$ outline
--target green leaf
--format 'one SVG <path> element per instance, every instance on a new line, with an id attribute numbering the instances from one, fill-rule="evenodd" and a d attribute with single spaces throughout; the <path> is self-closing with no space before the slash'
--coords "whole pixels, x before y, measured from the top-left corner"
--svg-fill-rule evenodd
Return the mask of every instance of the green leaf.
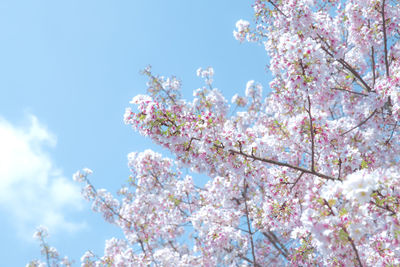
<path id="1" fill-rule="evenodd" d="M 178 199 L 172 195 L 171 195 L 167 198 L 172 202 L 173 202 L 175 206 L 177 206 L 182 202 L 180 201 L 182 200 Z"/>
<path id="2" fill-rule="evenodd" d="M 336 204 L 336 200 L 334 199 L 330 199 L 329 198 L 328 203 L 331 207 L 335 205 Z"/>
<path id="3" fill-rule="evenodd" d="M 142 114 L 141 114 L 139 118 L 139 120 L 144 120 L 146 117 L 146 115 Z"/>
<path id="4" fill-rule="evenodd" d="M 361 169 L 364 169 L 368 167 L 368 162 L 364 160 L 362 160 L 361 165 Z"/>
<path id="5" fill-rule="evenodd" d="M 395 238 L 398 239 L 400 235 L 400 230 L 395 230 L 394 233 Z"/>
<path id="6" fill-rule="evenodd" d="M 343 208 L 339 211 L 339 215 L 342 216 L 347 214 L 349 212 L 344 208 Z"/>
<path id="7" fill-rule="evenodd" d="M 342 229 L 340 229 L 339 234 L 339 236 L 340 240 L 346 242 L 344 241 L 348 241 L 348 234 Z"/>

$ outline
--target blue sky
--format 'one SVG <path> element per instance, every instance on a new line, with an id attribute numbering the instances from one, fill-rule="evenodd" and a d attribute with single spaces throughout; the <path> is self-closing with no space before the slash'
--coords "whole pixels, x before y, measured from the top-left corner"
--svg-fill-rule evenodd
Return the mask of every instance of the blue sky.
<path id="1" fill-rule="evenodd" d="M 206 0 L 200 1 L 166 0 L 138 1 L 69 0 L 59 1 L 22 1 L 2 0 L 0 4 L 0 232 L 2 239 L 0 250 L 1 266 L 24 266 L 29 260 L 40 256 L 38 244 L 31 238 L 36 226 L 46 223 L 51 235 L 49 242 L 57 248 L 61 255 L 68 255 L 78 263 L 82 254 L 89 249 L 102 255 L 105 239 L 120 235 L 119 229 L 102 221 L 101 215 L 90 212 L 90 205 L 79 197 L 79 185 L 72 182 L 71 175 L 83 167 L 90 167 L 94 172 L 90 180 L 99 188 L 105 188 L 114 193 L 129 177 L 126 157 L 129 152 L 150 148 L 164 152 L 123 123 L 124 110 L 135 95 L 145 93 L 145 78 L 138 72 L 150 63 L 155 73 L 166 75 L 175 75 L 182 80 L 184 97 L 190 100 L 193 90 L 202 86 L 204 82 L 196 76 L 196 68 L 211 66 L 215 69 L 214 86 L 221 90 L 229 101 L 234 93 L 243 93 L 247 80 L 257 80 L 267 87 L 270 77 L 266 71 L 266 55 L 261 45 L 236 42 L 232 34 L 237 20 L 242 19 L 252 20 L 252 1 Z"/>

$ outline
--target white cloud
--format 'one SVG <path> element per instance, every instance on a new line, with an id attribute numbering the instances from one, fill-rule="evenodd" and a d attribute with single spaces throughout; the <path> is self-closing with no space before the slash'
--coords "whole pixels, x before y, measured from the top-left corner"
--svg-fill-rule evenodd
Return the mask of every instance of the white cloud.
<path id="1" fill-rule="evenodd" d="M 45 151 L 46 146 L 54 147 L 57 139 L 44 127 L 40 124 L 35 116 L 29 116 L 29 126 L 18 127 L 0 117 L 0 209 L 7 213 L 1 216 L 7 216 L 14 224 L 21 235 L 25 235 L 40 224 L 46 225 L 52 232 L 61 231 L 75 231 L 84 226 L 84 222 L 74 222 L 65 216 L 71 212 L 81 210 L 83 206 L 79 185 L 74 184 L 72 180 L 64 177 L 61 170 L 57 169 L 51 159 Z"/>

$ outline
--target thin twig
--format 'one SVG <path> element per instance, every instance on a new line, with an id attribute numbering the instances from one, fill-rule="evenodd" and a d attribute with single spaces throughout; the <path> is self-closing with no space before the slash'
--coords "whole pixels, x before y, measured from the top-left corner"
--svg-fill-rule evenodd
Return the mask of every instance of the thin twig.
<path id="1" fill-rule="evenodd" d="M 368 94 L 365 94 L 360 92 L 352 91 L 337 87 L 331 88 L 333 90 L 337 90 L 346 92 L 354 94 L 361 96 L 368 96 Z"/>
<path id="2" fill-rule="evenodd" d="M 350 132 L 366 123 L 369 119 L 373 117 L 377 111 L 377 109 L 375 109 L 368 117 L 357 125 L 345 132 L 340 135 L 343 136 Z"/>
<path id="3" fill-rule="evenodd" d="M 242 151 L 238 151 L 231 149 L 230 148 L 229 152 L 235 154 L 241 155 L 247 158 L 249 158 L 271 164 L 279 166 L 286 167 L 302 172 L 314 175 L 327 180 L 341 180 L 334 177 L 316 172 L 317 171 L 312 171 L 298 166 L 292 165 L 288 163 L 281 162 L 267 158 L 263 158 L 253 155 L 248 154 Z M 213 145 L 217 148 L 219 148 L 223 149 L 223 147 L 219 145 Z"/>
<path id="4" fill-rule="evenodd" d="M 371 46 L 371 63 L 372 67 L 373 81 L 373 86 L 371 87 L 375 88 L 376 78 L 376 70 L 375 57 L 375 53 L 374 48 L 375 47 Z"/>
<path id="5" fill-rule="evenodd" d="M 267 1 L 280 13 L 285 17 L 288 18 L 288 16 L 282 12 L 274 2 L 270 0 Z"/>
<path id="6" fill-rule="evenodd" d="M 339 181 L 343 181 L 339 178 L 337 178 L 324 174 L 320 173 L 314 170 L 314 171 L 306 169 L 302 167 L 283 162 L 277 161 L 272 159 L 259 157 L 255 155 L 254 154 L 254 153 L 249 154 L 243 151 L 241 147 L 241 143 L 239 142 L 240 147 L 239 151 L 231 149 L 228 150 L 229 153 L 234 154 L 240 155 L 246 158 L 251 158 L 251 159 L 271 164 L 283 167 L 287 167 L 298 171 L 316 176 L 328 180 Z M 217 149 L 221 149 L 224 150 L 225 146 L 221 143 L 220 144 L 216 144 L 212 145 Z M 199 141 L 202 139 L 192 137 L 191 140 L 195 140 Z"/>
<path id="7" fill-rule="evenodd" d="M 276 244 L 276 240 L 271 236 L 269 235 L 273 232 L 269 231 L 268 230 L 268 234 L 267 232 L 262 232 L 262 233 L 269 241 L 282 256 L 287 260 L 288 260 L 288 256 L 282 248 Z"/>
<path id="8" fill-rule="evenodd" d="M 341 226 L 342 230 L 346 233 L 348 241 L 349 241 L 352 247 L 354 252 L 355 252 L 356 258 L 357 261 L 360 267 L 364 267 L 363 266 L 361 262 L 361 259 L 360 259 L 358 251 L 354 243 L 354 240 L 352 239 L 345 226 Z M 329 203 L 326 199 L 323 199 L 324 203 L 329 209 L 331 213 L 331 215 L 335 216 L 335 214 L 332 208 Z"/>
<path id="9" fill-rule="evenodd" d="M 287 256 L 289 253 L 286 248 L 280 241 L 277 237 L 274 232 L 270 231 L 269 233 L 272 237 L 279 245 L 286 254 Z"/>
<path id="10" fill-rule="evenodd" d="M 381 12 L 383 28 L 384 46 L 384 55 L 386 71 L 386 76 L 388 77 L 390 76 L 389 69 L 388 55 L 387 42 L 386 24 L 385 11 L 385 0 L 383 0 L 382 3 Z"/>
<path id="11" fill-rule="evenodd" d="M 341 179 L 341 168 L 342 162 L 341 158 L 339 158 L 338 167 L 339 165 L 338 175 L 338 179 Z"/>
<path id="12" fill-rule="evenodd" d="M 104 198 L 98 195 L 97 191 L 94 186 L 90 183 L 89 179 L 85 178 L 85 182 L 89 185 L 95 194 L 100 200 L 108 209 L 110 212 L 116 216 L 121 220 L 126 222 L 129 226 L 133 226 L 135 230 L 136 231 L 137 231 L 136 226 L 137 228 L 136 224 L 132 223 L 133 222 L 129 220 L 124 217 L 106 202 Z M 138 237 L 138 241 L 142 250 L 145 255 L 146 257 L 147 255 L 146 250 L 145 250 L 143 241 L 139 238 Z M 150 251 L 151 253 L 153 252 L 151 251 Z"/>
<path id="13" fill-rule="evenodd" d="M 385 8 L 385 0 L 383 0 L 382 3 L 381 11 L 383 31 L 384 43 L 384 56 L 386 72 L 386 77 L 389 78 L 390 76 L 389 66 L 388 57 L 388 51 L 387 44 L 388 46 L 387 39 L 386 27 Z M 391 105 L 392 107 L 391 101 L 391 97 L 389 96 L 387 101 L 389 113 L 391 116 Z"/>
<path id="14" fill-rule="evenodd" d="M 321 49 L 324 51 L 331 57 L 340 63 L 343 67 L 349 71 L 360 81 L 363 86 L 368 92 L 372 91 L 371 87 L 366 83 L 358 72 L 347 62 L 343 59 L 342 58 L 338 59 L 334 56 L 334 54 L 329 51 L 326 47 L 322 46 L 321 45 Z M 330 47 L 328 43 L 318 34 L 317 35 L 320 39 L 323 42 L 329 47 Z"/>
<path id="15" fill-rule="evenodd" d="M 247 189 L 248 187 L 244 179 L 244 190 L 243 194 L 245 207 L 245 211 L 246 219 L 247 223 L 248 231 L 250 238 L 251 250 L 253 259 L 253 263 L 254 267 L 258 266 L 257 265 L 257 263 L 255 253 L 253 238 L 253 234 L 251 228 L 247 203 Z"/>
<path id="16" fill-rule="evenodd" d="M 390 212 L 390 216 L 392 216 L 396 215 L 396 212 L 390 208 L 387 204 L 384 206 L 382 206 L 375 202 L 371 200 L 370 203 L 381 209 L 385 210 L 389 212 Z"/>
<path id="17" fill-rule="evenodd" d="M 353 240 L 345 227 L 342 227 L 343 231 L 347 234 L 347 238 L 351 245 L 354 252 L 355 252 L 356 258 L 357 261 L 360 267 L 363 267 L 358 251 L 355 245 L 354 240 Z"/>
<path id="18" fill-rule="evenodd" d="M 307 97 L 308 101 L 308 109 L 306 109 L 307 112 L 309 116 L 310 129 L 311 147 L 311 171 L 314 172 L 315 172 L 315 164 L 314 160 L 315 154 L 314 134 L 314 130 L 312 121 L 313 119 L 311 113 L 311 103 L 310 96 Z"/>
<path id="19" fill-rule="evenodd" d="M 392 138 L 395 130 L 397 126 L 397 122 L 396 122 L 391 132 L 391 134 L 389 138 L 387 138 L 389 139 L 385 141 L 385 144 L 388 145 Z"/>
<path id="20" fill-rule="evenodd" d="M 304 173 L 305 172 L 301 172 L 297 179 L 296 180 L 293 184 L 290 189 L 291 192 L 292 190 L 295 186 L 299 180 L 300 180 Z"/>

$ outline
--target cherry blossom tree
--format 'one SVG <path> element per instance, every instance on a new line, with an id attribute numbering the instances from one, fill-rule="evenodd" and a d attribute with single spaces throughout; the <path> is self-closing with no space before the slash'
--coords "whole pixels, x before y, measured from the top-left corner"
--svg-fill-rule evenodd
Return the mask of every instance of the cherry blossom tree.
<path id="1" fill-rule="evenodd" d="M 398 121 L 400 117 L 400 2 L 385 0 L 258 0 L 254 2 L 255 25 L 243 20 L 237 22 L 234 37 L 240 41 L 263 43 L 270 60 L 269 68 L 274 77 L 268 87 L 272 91 L 263 98 L 262 85 L 254 81 L 248 81 L 244 95 L 234 95 L 230 104 L 213 85 L 213 68 L 197 69 L 197 75 L 204 78 L 206 85 L 194 91 L 193 101 L 183 100 L 180 95 L 180 80 L 155 75 L 149 66 L 143 72 L 149 79 L 147 86 L 148 94 L 134 97 L 131 103 L 136 105 L 136 110 L 128 108 L 124 116 L 126 124 L 175 155 L 174 161 L 150 150 L 128 155 L 132 173 L 128 186 L 120 188 L 118 198 L 103 190 L 97 190 L 88 179 L 89 170 L 80 171 L 73 177 L 84 185 L 84 196 L 93 203 L 93 209 L 103 214 L 105 220 L 121 227 L 125 238 L 107 240 L 103 257 L 88 252 L 81 258 L 82 266 L 351 266 L 400 266 L 400 146 Z M 182 174 L 185 168 L 211 177 L 204 187 L 197 187 L 191 176 Z"/>

